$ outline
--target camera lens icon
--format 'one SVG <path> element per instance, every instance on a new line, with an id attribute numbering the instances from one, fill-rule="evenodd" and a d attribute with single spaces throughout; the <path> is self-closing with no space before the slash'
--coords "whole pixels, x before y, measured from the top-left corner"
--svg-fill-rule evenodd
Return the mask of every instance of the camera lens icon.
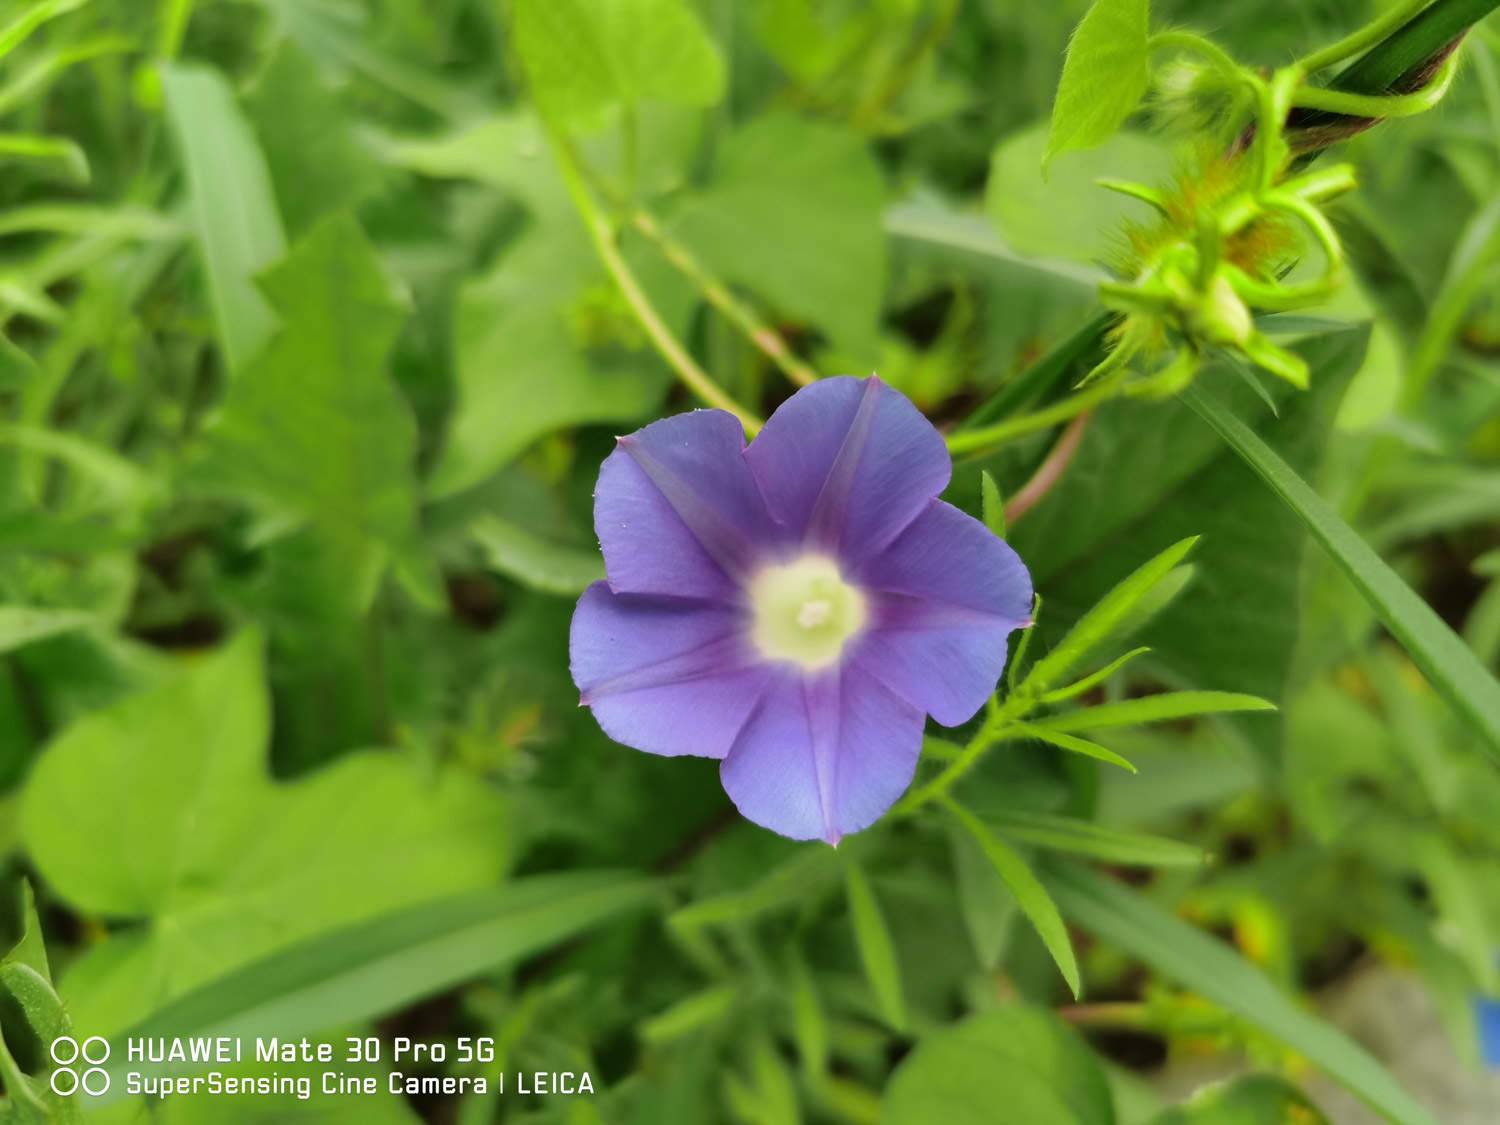
<path id="1" fill-rule="evenodd" d="M 90 1036 L 81 1042 L 72 1036 L 59 1036 L 50 1044 L 49 1053 L 55 1066 L 49 1079 L 49 1085 L 55 1094 L 66 1097 L 75 1093 L 81 1088 L 86 1095 L 99 1096 L 108 1091 L 111 1081 L 110 1074 L 100 1065 L 108 1060 L 110 1053 L 109 1042 L 100 1036 Z M 75 1065 L 81 1061 L 86 1065 L 81 1074 Z"/>

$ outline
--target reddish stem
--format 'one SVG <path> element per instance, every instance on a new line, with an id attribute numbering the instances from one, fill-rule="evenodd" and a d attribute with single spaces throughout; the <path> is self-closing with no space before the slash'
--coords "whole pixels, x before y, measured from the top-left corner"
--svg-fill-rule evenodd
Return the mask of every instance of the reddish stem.
<path id="1" fill-rule="evenodd" d="M 1012 498 L 1005 508 L 1005 517 L 1008 525 L 1013 525 L 1045 497 L 1064 475 L 1080 444 L 1092 412 L 1087 410 L 1072 419 L 1053 448 L 1031 478 Z"/>

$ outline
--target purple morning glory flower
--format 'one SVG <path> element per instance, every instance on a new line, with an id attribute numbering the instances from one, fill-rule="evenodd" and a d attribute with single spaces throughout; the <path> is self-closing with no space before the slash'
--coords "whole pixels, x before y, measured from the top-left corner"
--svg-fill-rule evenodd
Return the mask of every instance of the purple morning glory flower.
<path id="1" fill-rule="evenodd" d="M 936 498 L 951 478 L 951 461 L 942 437 L 910 401 L 878 380 L 840 377 L 803 388 L 778 409 L 748 448 L 738 420 L 725 411 L 701 410 L 658 421 L 621 440 L 601 468 L 595 498 L 595 523 L 608 574 L 581 595 L 571 627 L 571 666 L 583 700 L 612 739 L 652 754 L 719 758 L 723 787 L 745 817 L 790 838 L 836 841 L 875 822 L 910 785 L 920 750 L 925 713 L 948 727 L 968 720 L 987 701 L 1006 662 L 1008 634 L 1029 622 L 1033 598 L 1030 574 L 1012 549 L 973 518 Z"/>

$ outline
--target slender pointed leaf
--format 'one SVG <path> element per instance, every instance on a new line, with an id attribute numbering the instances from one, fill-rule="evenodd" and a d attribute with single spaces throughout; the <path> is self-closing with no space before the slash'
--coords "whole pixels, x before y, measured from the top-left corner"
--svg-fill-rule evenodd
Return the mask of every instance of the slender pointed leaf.
<path id="1" fill-rule="evenodd" d="M 1274 704 L 1258 697 L 1235 693 L 1207 691 L 1188 691 L 1155 695 L 1095 706 L 1037 720 L 1032 726 L 1054 733 L 1088 730 L 1153 723 L 1213 714 L 1272 711 L 1277 709 Z"/>
<path id="2" fill-rule="evenodd" d="M 889 929 L 869 881 L 858 864 L 850 864 L 846 871 L 846 889 L 852 924 L 861 960 L 884 1018 L 894 1028 L 901 1031 L 906 1025 L 906 1010 L 899 964 Z"/>
<path id="3" fill-rule="evenodd" d="M 1081 986 L 1079 971 L 1066 928 L 1050 895 L 1021 857 L 997 837 L 974 815 L 956 802 L 947 799 L 946 805 L 958 822 L 969 832 L 1017 900 L 1019 906 L 1035 928 L 1076 998 L 1080 995 Z"/>

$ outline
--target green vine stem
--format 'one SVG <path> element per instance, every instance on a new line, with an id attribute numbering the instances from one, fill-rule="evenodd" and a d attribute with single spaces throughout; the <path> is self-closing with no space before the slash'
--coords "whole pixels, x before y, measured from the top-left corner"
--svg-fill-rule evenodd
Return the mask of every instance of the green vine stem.
<path id="1" fill-rule="evenodd" d="M 643 210 L 637 210 L 631 217 L 632 226 L 657 246 L 664 258 L 689 280 L 699 293 L 790 379 L 804 387 L 819 380 L 818 373 L 796 356 L 782 336 L 764 321 L 747 305 L 736 298 L 725 285 L 707 271 L 688 250 L 669 236 L 652 216 Z"/>
<path id="2" fill-rule="evenodd" d="M 1047 429 L 1072 419 L 1117 395 L 1118 387 L 1110 380 L 1102 380 L 1089 388 L 1065 398 L 1053 405 L 1031 413 L 1019 415 L 991 425 L 949 434 L 946 439 L 950 452 L 955 455 L 972 455 L 987 451 L 1016 438 Z"/>
<path id="3" fill-rule="evenodd" d="M 1430 82 L 1417 91 L 1408 94 L 1368 95 L 1312 86 L 1303 86 L 1292 96 L 1293 107 L 1319 110 L 1347 116 L 1381 119 L 1413 116 L 1426 112 L 1438 104 L 1448 92 L 1457 73 L 1458 55 L 1456 51 L 1450 55 Z"/>
<path id="4" fill-rule="evenodd" d="M 1303 73 L 1310 74 L 1364 53 L 1399 28 L 1429 4 L 1432 0 L 1405 0 L 1396 4 L 1366 25 L 1340 40 L 1305 56 L 1294 64 Z"/>
<path id="5" fill-rule="evenodd" d="M 764 422 L 728 394 L 695 361 L 665 323 L 619 250 L 615 229 L 590 191 L 577 157 L 566 139 L 549 131 L 560 170 L 570 196 L 602 263 L 657 350 L 672 368 L 680 380 L 709 405 L 733 413 L 751 437 L 758 432 Z"/>
<path id="6" fill-rule="evenodd" d="M 989 749 L 1008 738 L 1020 736 L 1023 732 L 1020 728 L 1008 730 L 1033 701 L 1012 693 L 1004 702 L 990 711 L 982 725 L 960 752 L 935 778 L 907 794 L 894 810 L 895 816 L 908 816 L 929 804 L 946 797 L 952 787 L 975 766 Z"/>

